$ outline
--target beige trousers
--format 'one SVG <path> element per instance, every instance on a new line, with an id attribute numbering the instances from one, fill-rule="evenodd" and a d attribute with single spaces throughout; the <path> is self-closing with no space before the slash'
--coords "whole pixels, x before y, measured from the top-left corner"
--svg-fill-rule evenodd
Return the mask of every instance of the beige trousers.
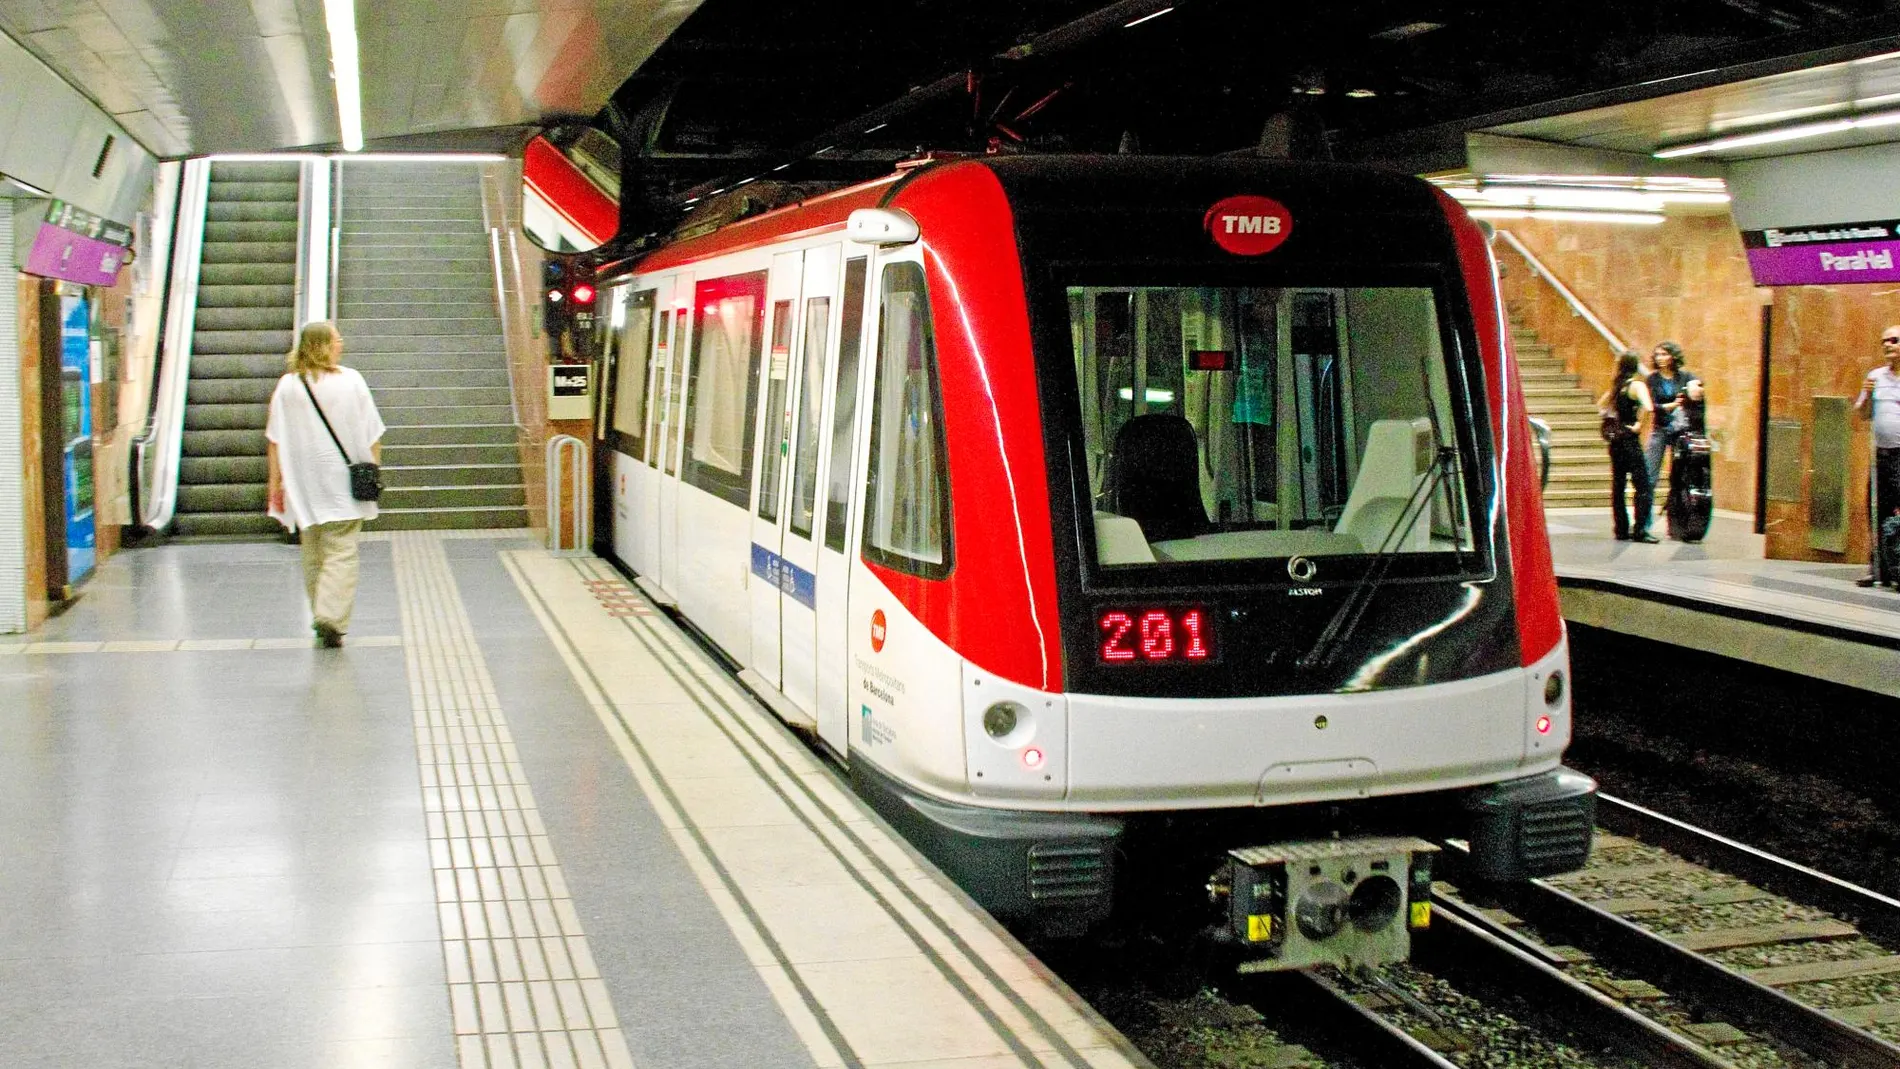
<path id="1" fill-rule="evenodd" d="M 350 520 L 313 525 L 303 528 L 300 533 L 305 584 L 314 622 L 327 623 L 343 634 L 348 630 L 358 583 L 359 569 L 358 537 L 364 521 Z"/>

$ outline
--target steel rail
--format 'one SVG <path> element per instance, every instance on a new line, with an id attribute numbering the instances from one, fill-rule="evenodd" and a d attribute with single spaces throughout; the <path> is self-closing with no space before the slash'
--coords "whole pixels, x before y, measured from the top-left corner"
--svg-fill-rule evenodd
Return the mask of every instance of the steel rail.
<path id="1" fill-rule="evenodd" d="M 1889 941 L 1900 942 L 1900 901 L 1882 894 L 1621 799 L 1599 793 L 1596 821 L 1611 831 L 1681 855 L 1801 903 L 1851 919 L 1862 931 Z"/>
<path id="2" fill-rule="evenodd" d="M 1676 994 L 1701 1003 L 1759 1031 L 1777 1037 L 1834 1065 L 1856 1069 L 1900 1069 L 1900 1047 L 1847 1023 L 1617 915 L 1601 909 L 1540 879 L 1520 884 L 1488 886 L 1486 890 L 1529 924 L 1559 931 L 1607 963 L 1655 977 Z M 1461 853 L 1449 851 L 1440 857 L 1455 864 Z"/>
<path id="3" fill-rule="evenodd" d="M 1313 971 L 1260 974 L 1256 985 L 1266 990 L 1247 1000 L 1272 1017 L 1297 1022 L 1302 1029 L 1313 1029 L 1322 1045 L 1381 1069 L 1459 1069 L 1458 1065 L 1424 1044 L 1393 1022 L 1361 1004 L 1331 979 Z"/>
<path id="4" fill-rule="evenodd" d="M 1581 1031 L 1610 1038 L 1644 1065 L 1698 1069 L 1731 1069 L 1729 1063 L 1672 1030 L 1608 997 L 1539 957 L 1521 936 L 1487 919 L 1467 904 L 1435 895 L 1433 926 L 1415 948 L 1415 958 L 1427 968 L 1468 966 L 1482 971 L 1487 980 L 1517 989 L 1557 1018 L 1574 1023 Z"/>

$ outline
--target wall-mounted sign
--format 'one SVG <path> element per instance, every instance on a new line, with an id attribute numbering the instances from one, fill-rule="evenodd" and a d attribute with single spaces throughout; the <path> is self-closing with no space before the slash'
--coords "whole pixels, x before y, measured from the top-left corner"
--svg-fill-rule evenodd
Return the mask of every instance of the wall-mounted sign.
<path id="1" fill-rule="evenodd" d="M 549 396 L 548 418 L 564 420 L 573 419 L 587 419 L 591 414 L 591 364 L 556 364 L 549 367 Z"/>
<path id="2" fill-rule="evenodd" d="M 1763 286 L 1816 285 L 1867 283 L 1889 283 L 1900 281 L 1900 219 L 1862 222 L 1821 224 L 1743 231 L 1741 236 L 1755 282 Z"/>
<path id="3" fill-rule="evenodd" d="M 49 205 L 46 221 L 55 226 L 78 233 L 89 238 L 129 248 L 133 243 L 133 231 L 130 226 L 110 220 L 84 210 L 64 201 L 55 199 Z"/>
<path id="4" fill-rule="evenodd" d="M 115 282 L 119 269 L 129 257 L 125 246 L 89 237 L 50 223 L 42 223 L 36 235 L 23 268 L 28 273 L 88 285 L 110 286 Z"/>

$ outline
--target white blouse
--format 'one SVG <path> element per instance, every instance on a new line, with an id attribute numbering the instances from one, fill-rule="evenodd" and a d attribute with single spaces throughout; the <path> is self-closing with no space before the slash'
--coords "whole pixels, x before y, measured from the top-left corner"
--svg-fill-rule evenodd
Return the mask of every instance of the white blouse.
<path id="1" fill-rule="evenodd" d="M 277 445 L 284 490 L 284 508 L 269 513 L 292 531 L 311 525 L 357 519 L 370 520 L 378 515 L 377 503 L 355 501 L 350 494 L 348 467 L 297 376 L 289 373 L 281 378 L 271 397 L 266 432 L 267 438 Z M 324 414 L 353 462 L 373 462 L 372 448 L 386 429 L 362 374 L 346 366 L 309 380 Z"/>

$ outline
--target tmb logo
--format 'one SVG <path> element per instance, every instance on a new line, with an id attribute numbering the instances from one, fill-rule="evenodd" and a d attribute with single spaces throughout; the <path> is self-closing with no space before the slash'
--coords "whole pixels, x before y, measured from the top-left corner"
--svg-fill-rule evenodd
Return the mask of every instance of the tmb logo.
<path id="1" fill-rule="evenodd" d="M 1216 203 L 1204 216 L 1204 227 L 1217 246 L 1230 253 L 1246 256 L 1262 255 L 1278 247 L 1290 234 L 1293 224 L 1291 214 L 1285 206 L 1270 198 L 1250 195 L 1227 197 Z"/>
<path id="2" fill-rule="evenodd" d="M 886 617 L 882 609 L 874 610 L 871 620 L 870 632 L 871 644 L 874 652 L 880 652 L 885 644 L 887 633 Z"/>

